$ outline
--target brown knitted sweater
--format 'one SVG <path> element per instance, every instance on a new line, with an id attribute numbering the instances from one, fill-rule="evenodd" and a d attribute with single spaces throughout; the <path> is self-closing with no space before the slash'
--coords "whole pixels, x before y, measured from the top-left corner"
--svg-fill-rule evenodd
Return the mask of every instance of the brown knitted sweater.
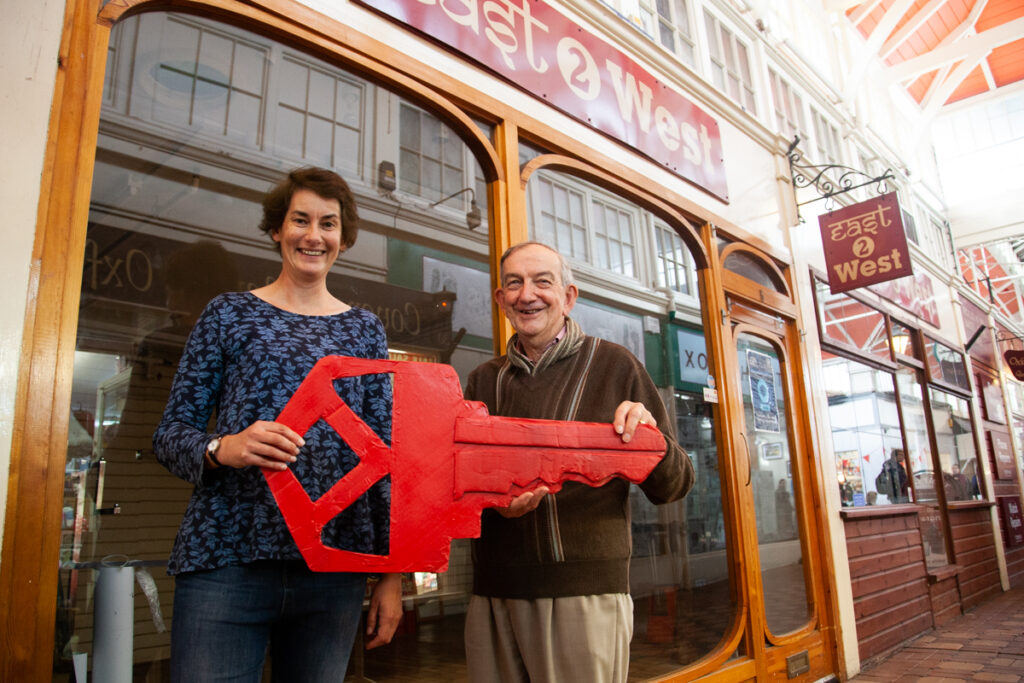
<path id="1" fill-rule="evenodd" d="M 519 518 L 506 519 L 493 510 L 484 510 L 481 537 L 473 542 L 474 572 L 474 593 L 483 596 L 527 599 L 610 593 L 628 593 L 631 543 L 629 483 L 618 478 L 599 488 L 568 481 L 558 494 L 546 496 L 538 509 Z M 611 422 L 615 408 L 624 400 L 640 401 L 654 416 L 667 441 L 666 455 L 640 487 L 654 504 L 678 500 L 688 492 L 694 481 L 692 462 L 673 437 L 673 429 L 657 390 L 642 364 L 625 347 L 583 334 L 577 324 L 567 317 L 567 334 L 534 365 L 519 352 L 513 336 L 507 355 L 484 363 L 470 374 L 464 397 L 484 402 L 491 415 L 593 422 Z"/>

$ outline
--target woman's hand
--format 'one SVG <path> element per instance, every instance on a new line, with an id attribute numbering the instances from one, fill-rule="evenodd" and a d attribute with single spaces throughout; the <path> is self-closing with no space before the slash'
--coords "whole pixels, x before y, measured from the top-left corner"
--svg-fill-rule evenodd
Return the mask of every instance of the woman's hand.
<path id="1" fill-rule="evenodd" d="M 257 421 L 241 432 L 222 437 L 220 448 L 217 452 L 217 459 L 221 465 L 236 468 L 251 466 L 265 467 L 276 470 L 283 470 L 296 460 L 299 449 L 305 443 L 303 438 L 290 428 L 280 423 L 267 421 Z"/>
<path id="2" fill-rule="evenodd" d="M 403 614 L 401 595 L 402 587 L 402 576 L 399 572 L 382 575 L 373 590 L 366 620 L 366 637 L 370 638 L 366 644 L 366 649 L 372 649 L 390 643 Z"/>

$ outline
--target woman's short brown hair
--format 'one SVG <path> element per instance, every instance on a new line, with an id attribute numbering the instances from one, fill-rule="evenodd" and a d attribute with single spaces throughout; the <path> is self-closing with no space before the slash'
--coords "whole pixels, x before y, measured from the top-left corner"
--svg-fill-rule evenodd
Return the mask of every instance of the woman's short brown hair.
<path id="1" fill-rule="evenodd" d="M 301 167 L 293 170 L 267 193 L 262 201 L 263 217 L 259 225 L 260 230 L 271 236 L 279 230 L 282 226 L 295 191 L 299 189 L 307 189 L 326 199 L 337 199 L 341 209 L 342 242 L 346 248 L 351 248 L 355 243 L 359 227 L 359 219 L 354 196 L 345 180 L 332 170 L 315 167 Z M 276 249 L 280 250 L 280 245 L 275 242 Z"/>

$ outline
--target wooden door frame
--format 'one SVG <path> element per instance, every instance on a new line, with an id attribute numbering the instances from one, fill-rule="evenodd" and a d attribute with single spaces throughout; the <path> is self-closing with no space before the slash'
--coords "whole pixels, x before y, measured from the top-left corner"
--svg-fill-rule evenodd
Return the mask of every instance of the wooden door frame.
<path id="1" fill-rule="evenodd" d="M 0 628 L 6 635 L 0 641 L 0 680 L 48 681 L 52 674 L 52 648 L 55 613 L 64 472 L 69 409 L 85 237 L 109 31 L 96 22 L 99 0 L 67 0 L 43 171 L 31 263 L 13 419 L 10 468 L 0 573 L 0 600 L 5 606 Z"/>
<path id="2" fill-rule="evenodd" d="M 831 674 L 840 667 L 836 595 L 831 583 L 833 556 L 824 509 L 822 469 L 814 461 L 814 431 L 811 419 L 810 391 L 802 353 L 799 308 L 790 295 L 792 279 L 787 275 L 790 265 L 750 244 L 732 243 L 719 249 L 718 267 L 722 272 L 722 295 L 723 326 L 728 330 L 724 340 L 735 364 L 726 376 L 733 387 L 728 400 L 735 415 L 743 416 L 742 396 L 735 345 L 736 334 L 747 333 L 776 343 L 785 354 L 787 402 L 794 420 L 790 426 L 791 456 L 795 477 L 801 469 L 801 501 L 797 508 L 800 527 L 808 531 L 800 537 L 806 563 L 805 576 L 812 579 L 811 591 L 815 604 L 815 627 L 798 631 L 796 636 L 779 638 L 775 651 L 783 651 L 788 643 L 819 640 L 826 666 Z M 737 250 L 759 259 L 787 292 L 779 292 L 724 268 L 725 259 Z M 753 654 L 758 666 L 758 679 L 768 678 L 786 665 L 775 656 L 769 657 L 769 648 L 760 635 L 767 632 L 767 625 L 752 615 L 748 618 L 753 638 Z M 760 577 L 747 565 L 745 580 L 753 591 L 751 603 L 763 593 Z M 756 535 L 748 532 L 744 549 L 757 558 L 758 544 Z M 771 316 L 785 319 L 786 330 L 773 331 L 765 322 Z M 752 514 L 753 501 L 747 492 L 744 488 L 742 505 Z M 735 425 L 743 424 L 745 419 L 731 421 Z M 732 302 L 741 304 L 743 308 L 733 307 Z"/>

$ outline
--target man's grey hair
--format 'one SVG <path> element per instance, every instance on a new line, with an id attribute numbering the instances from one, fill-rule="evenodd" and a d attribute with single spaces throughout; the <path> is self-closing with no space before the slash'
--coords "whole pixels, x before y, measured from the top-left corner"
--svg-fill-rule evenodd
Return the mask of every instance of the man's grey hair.
<path id="1" fill-rule="evenodd" d="M 504 265 L 506 261 L 512 254 L 521 249 L 528 246 L 534 245 L 546 248 L 556 255 L 559 263 L 561 283 L 564 287 L 568 287 L 574 284 L 574 280 L 572 270 L 564 256 L 556 249 L 547 244 L 537 241 L 525 241 L 516 244 L 508 248 L 503 254 L 500 260 L 500 270 L 499 274 L 500 280 L 503 284 L 505 275 Z"/>

